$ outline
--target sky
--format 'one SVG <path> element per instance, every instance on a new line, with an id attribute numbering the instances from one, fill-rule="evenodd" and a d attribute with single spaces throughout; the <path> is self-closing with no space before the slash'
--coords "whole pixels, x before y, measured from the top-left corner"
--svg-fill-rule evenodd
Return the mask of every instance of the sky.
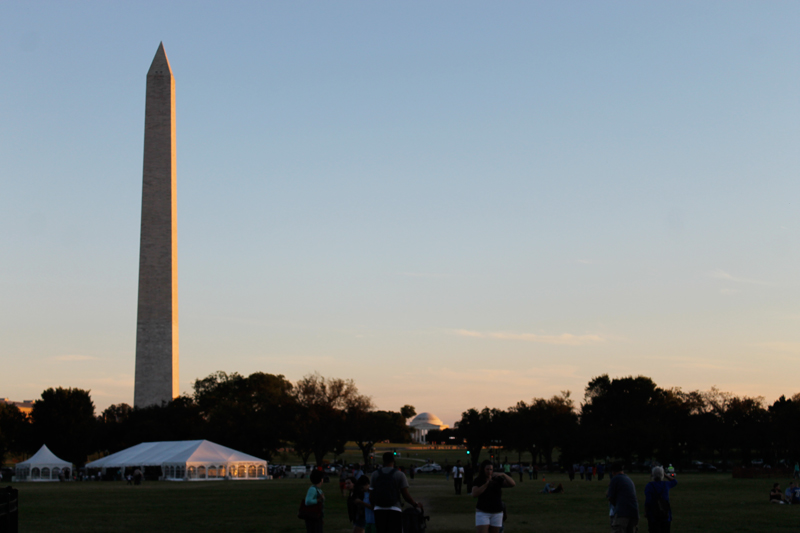
<path id="1" fill-rule="evenodd" d="M 214 371 L 282 374 L 293 382 L 310 373 L 350 379 L 382 409 L 395 410 L 408 403 L 452 425 L 467 408 L 503 407 L 569 390 L 578 404 L 590 378 L 648 375 L 660 386 L 705 390 L 714 387 L 771 401 L 800 391 L 799 240 L 800 4 L 793 2 L 203 2 L 0 2 L 0 348 L 0 398 L 35 399 L 49 386 L 89 388 L 98 411 L 133 398 L 145 84 L 149 65 L 162 40 L 176 78 L 181 392 Z"/>

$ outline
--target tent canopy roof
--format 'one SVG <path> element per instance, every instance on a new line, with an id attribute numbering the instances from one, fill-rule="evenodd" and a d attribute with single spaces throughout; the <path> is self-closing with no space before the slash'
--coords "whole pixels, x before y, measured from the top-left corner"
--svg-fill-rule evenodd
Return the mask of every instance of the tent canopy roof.
<path id="1" fill-rule="evenodd" d="M 42 447 L 29 459 L 23 462 L 17 463 L 16 467 L 23 467 L 21 468 L 29 467 L 31 468 L 45 466 L 72 467 L 72 464 L 57 457 L 50 451 L 46 445 L 42 445 Z"/>
<path id="2" fill-rule="evenodd" d="M 102 468 L 148 466 L 157 466 L 170 463 L 212 463 L 225 464 L 233 462 L 253 462 L 266 464 L 265 460 L 252 456 L 206 440 L 194 440 L 190 441 L 176 441 L 146 442 L 123 450 L 87 464 L 87 468 Z"/>

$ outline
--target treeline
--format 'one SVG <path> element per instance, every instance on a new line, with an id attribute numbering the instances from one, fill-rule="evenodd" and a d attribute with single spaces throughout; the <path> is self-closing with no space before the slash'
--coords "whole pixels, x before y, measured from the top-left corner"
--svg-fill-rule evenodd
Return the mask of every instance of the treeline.
<path id="1" fill-rule="evenodd" d="M 362 451 L 366 463 L 374 443 L 386 440 L 404 442 L 410 439 L 405 419 L 416 414 L 410 405 L 397 412 L 375 410 L 371 399 L 359 393 L 353 381 L 311 374 L 293 384 L 280 375 L 257 373 L 247 376 L 218 372 L 203 379 L 195 380 L 192 395 L 182 396 L 160 406 L 133 408 L 126 404 L 111 405 L 97 417 L 89 391 L 71 388 L 46 389 L 34 404 L 30 416 L 23 415 L 15 405 L 0 403 L 0 465 L 9 454 L 32 454 L 44 443 L 57 455 L 77 465 L 85 464 L 87 457 L 98 452 L 104 455 L 144 442 L 206 439 L 269 460 L 283 447 L 292 447 L 305 463 L 311 458 L 320 466 L 327 453 L 342 454 L 346 442 L 355 441 Z"/>
<path id="2" fill-rule="evenodd" d="M 477 462 L 481 448 L 494 446 L 508 451 L 529 452 L 540 463 L 552 463 L 557 449 L 560 465 L 607 459 L 620 459 L 629 464 L 657 459 L 663 463 L 688 464 L 693 460 L 718 459 L 724 463 L 749 465 L 756 457 L 774 466 L 781 461 L 800 460 L 800 393 L 789 399 L 782 396 L 770 406 L 760 397 L 741 397 L 716 390 L 687 392 L 677 388 L 659 388 L 651 378 L 641 376 L 612 379 L 606 374 L 591 380 L 586 387 L 583 402 L 577 407 L 568 391 L 550 398 L 521 402 L 505 410 L 484 408 L 480 411 L 473 409 L 466 411 L 452 432 L 435 434 L 430 438 L 445 440 L 452 436 L 465 439 L 473 461 Z"/>
<path id="3" fill-rule="evenodd" d="M 321 464 L 326 454 L 341 454 L 347 441 L 356 442 L 367 464 L 374 444 L 382 441 L 409 442 L 407 420 L 417 413 L 408 404 L 396 412 L 375 410 L 372 399 L 359 393 L 353 381 L 311 374 L 293 384 L 282 376 L 257 372 L 249 376 L 219 372 L 195 381 L 192 393 L 160 406 L 135 409 L 126 404 L 112 405 L 97 416 L 88 390 L 53 388 L 45 390 L 28 417 L 12 405 L 0 403 L 0 462 L 10 454 L 31 454 L 45 443 L 55 454 L 80 466 L 94 453 L 108 454 L 147 441 L 206 439 L 269 460 L 282 448 L 292 448 L 306 462 Z M 537 462 L 566 464 L 612 458 L 629 464 L 657 459 L 664 463 L 682 464 L 715 458 L 724 462 L 748 464 L 756 457 L 770 464 L 800 459 L 800 393 L 767 406 L 761 397 L 741 397 L 717 390 L 685 392 L 679 388 L 660 388 L 648 376 L 612 378 L 605 374 L 589 381 L 581 405 L 576 405 L 569 392 L 520 402 L 506 409 L 468 409 L 452 431 L 430 432 L 427 440 L 466 444 L 476 464 L 484 447 L 494 447 L 508 452 L 530 453 Z"/>

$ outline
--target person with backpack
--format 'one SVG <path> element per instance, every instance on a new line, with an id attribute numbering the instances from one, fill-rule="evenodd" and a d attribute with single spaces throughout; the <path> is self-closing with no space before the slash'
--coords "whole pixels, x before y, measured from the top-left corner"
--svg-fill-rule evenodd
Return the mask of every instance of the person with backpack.
<path id="1" fill-rule="evenodd" d="M 300 514 L 305 521 L 307 533 L 323 533 L 323 527 L 324 505 L 325 497 L 321 489 L 324 478 L 323 473 L 319 470 L 313 470 L 310 475 L 309 479 L 312 485 L 308 490 L 302 506 Z"/>
<path id="2" fill-rule="evenodd" d="M 669 491 L 677 485 L 677 481 L 674 477 L 665 480 L 664 467 L 658 466 L 652 469 L 652 476 L 653 480 L 646 485 L 645 490 L 645 512 L 648 523 L 648 533 L 670 533 L 672 517 L 671 508 L 669 497 Z"/>
<path id="3" fill-rule="evenodd" d="M 393 452 L 385 452 L 383 456 L 383 466 L 372 473 L 370 501 L 374 507 L 375 522 L 377 533 L 402 533 L 403 523 L 403 515 L 401 498 L 413 506 L 419 508 L 421 512 L 423 508 L 421 503 L 415 501 L 408 491 L 409 484 L 406 476 L 395 467 L 395 461 Z"/>

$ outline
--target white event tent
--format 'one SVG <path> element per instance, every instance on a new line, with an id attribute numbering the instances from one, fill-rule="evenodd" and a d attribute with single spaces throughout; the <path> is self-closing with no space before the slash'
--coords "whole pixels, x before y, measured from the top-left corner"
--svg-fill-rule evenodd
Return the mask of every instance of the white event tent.
<path id="1" fill-rule="evenodd" d="M 108 469 L 116 469 L 130 467 L 161 467 L 161 479 L 170 480 L 211 480 L 234 479 L 238 480 L 266 478 L 267 461 L 206 440 L 183 441 L 145 442 L 86 464 L 86 469 L 99 468 L 104 472 Z"/>
<path id="2" fill-rule="evenodd" d="M 67 480 L 71 480 L 71 473 L 73 469 L 73 464 L 56 457 L 45 445 L 41 445 L 43 446 L 29 459 L 23 462 L 17 463 L 15 470 L 16 481 L 59 481 L 61 475 Z"/>

